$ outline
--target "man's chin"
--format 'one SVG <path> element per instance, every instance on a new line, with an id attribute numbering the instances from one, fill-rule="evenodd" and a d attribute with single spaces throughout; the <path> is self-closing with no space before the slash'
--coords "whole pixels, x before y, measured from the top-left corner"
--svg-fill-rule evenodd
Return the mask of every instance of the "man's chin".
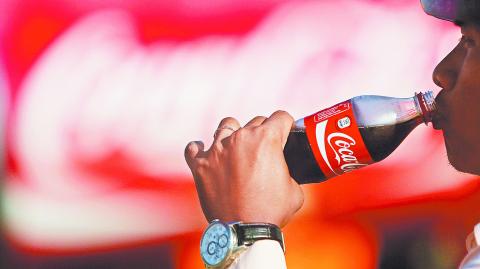
<path id="1" fill-rule="evenodd" d="M 467 148 L 463 148 L 457 144 L 458 140 L 452 140 L 444 129 L 443 135 L 444 133 L 444 138 L 445 146 L 449 163 L 459 172 L 467 173 L 476 175 L 480 175 L 480 163 L 476 157 L 471 156 L 470 152 Z"/>
<path id="2" fill-rule="evenodd" d="M 480 176 L 480 165 L 476 159 L 467 157 L 469 155 L 465 153 L 461 154 L 461 153 L 456 154 L 449 151 L 447 146 L 447 153 L 448 159 L 450 163 L 456 170 L 460 172 L 472 174 Z"/>

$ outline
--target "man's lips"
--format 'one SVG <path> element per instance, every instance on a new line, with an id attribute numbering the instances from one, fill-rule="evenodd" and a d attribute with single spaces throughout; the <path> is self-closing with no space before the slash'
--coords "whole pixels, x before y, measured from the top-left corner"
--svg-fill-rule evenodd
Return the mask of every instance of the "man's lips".
<path id="1" fill-rule="evenodd" d="M 445 107 L 443 99 L 443 89 L 437 96 L 435 99 L 436 107 L 436 109 L 433 115 L 432 120 L 432 124 L 434 129 L 439 130 L 443 129 L 446 119 L 444 115 L 446 115 L 445 112 Z"/>

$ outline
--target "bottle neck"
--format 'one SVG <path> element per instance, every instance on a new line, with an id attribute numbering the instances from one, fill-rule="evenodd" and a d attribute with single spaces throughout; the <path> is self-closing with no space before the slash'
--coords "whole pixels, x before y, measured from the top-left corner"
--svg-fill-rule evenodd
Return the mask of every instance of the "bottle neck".
<path id="1" fill-rule="evenodd" d="M 436 105 L 433 93 L 432 91 L 428 91 L 424 93 L 416 93 L 414 97 L 415 104 L 417 108 L 417 111 L 422 115 L 423 121 L 426 125 L 427 124 L 432 121 L 434 113 L 435 113 L 436 109 Z"/>

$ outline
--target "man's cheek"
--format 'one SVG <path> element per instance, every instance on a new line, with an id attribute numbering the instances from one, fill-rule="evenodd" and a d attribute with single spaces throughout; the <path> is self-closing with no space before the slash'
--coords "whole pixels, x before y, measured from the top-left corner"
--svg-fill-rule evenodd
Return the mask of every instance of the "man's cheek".
<path id="1" fill-rule="evenodd" d="M 472 81 L 476 81 L 478 86 L 480 87 L 480 75 L 480 46 L 479 48 L 471 49 L 468 50 L 463 64 L 462 66 L 462 70 L 466 73 L 467 79 L 467 80 Z"/>

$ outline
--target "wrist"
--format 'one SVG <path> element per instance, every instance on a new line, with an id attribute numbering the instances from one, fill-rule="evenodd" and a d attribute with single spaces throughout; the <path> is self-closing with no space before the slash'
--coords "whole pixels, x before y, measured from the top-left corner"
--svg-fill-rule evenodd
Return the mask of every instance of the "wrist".
<path id="1" fill-rule="evenodd" d="M 284 242 L 283 235 L 279 227 L 273 224 L 265 223 L 245 223 L 241 222 L 231 223 L 225 223 L 218 220 L 214 220 L 209 225 L 202 236 L 200 247 L 200 254 L 207 268 L 221 269 L 226 268 L 237 259 L 239 255 L 245 251 L 250 246 L 259 241 L 272 240 L 277 242 L 284 251 Z"/>

